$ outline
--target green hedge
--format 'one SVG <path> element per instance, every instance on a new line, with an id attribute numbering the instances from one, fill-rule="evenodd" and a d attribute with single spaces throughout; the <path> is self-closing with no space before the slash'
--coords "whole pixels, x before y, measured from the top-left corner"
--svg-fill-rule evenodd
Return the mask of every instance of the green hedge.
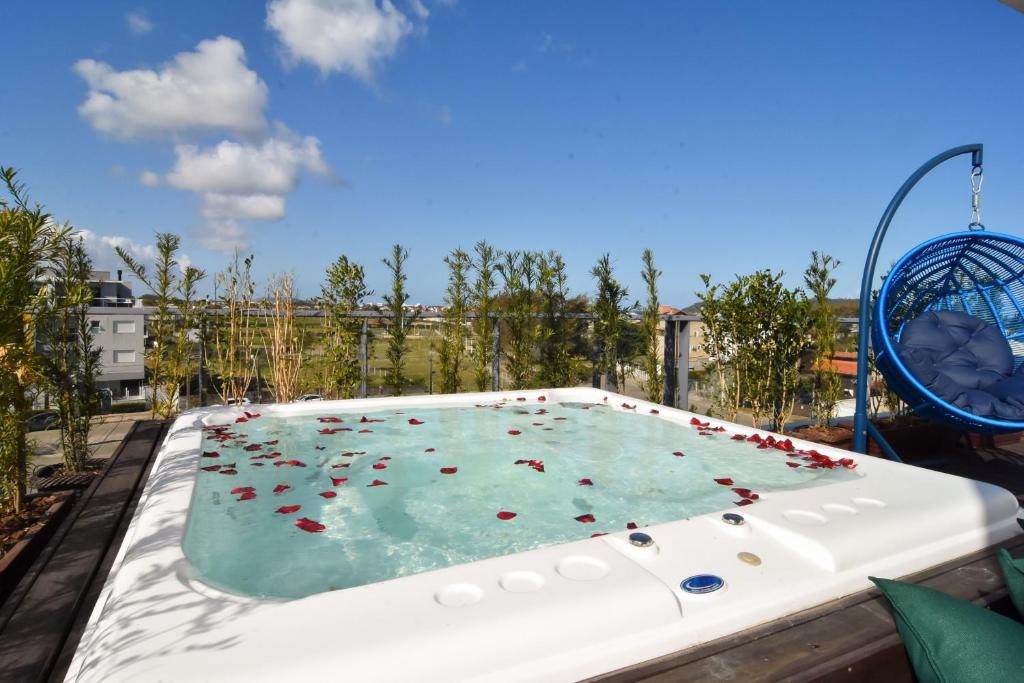
<path id="1" fill-rule="evenodd" d="M 112 403 L 110 413 L 115 414 L 125 413 L 140 412 L 148 410 L 148 405 L 143 401 L 135 401 L 131 402 Z"/>

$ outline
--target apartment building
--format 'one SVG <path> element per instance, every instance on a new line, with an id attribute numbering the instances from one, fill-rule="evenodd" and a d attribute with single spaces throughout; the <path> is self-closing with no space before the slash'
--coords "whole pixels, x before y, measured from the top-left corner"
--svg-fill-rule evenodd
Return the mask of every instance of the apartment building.
<path id="1" fill-rule="evenodd" d="M 148 311 L 133 294 L 130 284 L 123 280 L 123 272 L 119 270 L 114 275 L 111 271 L 92 271 L 90 282 L 94 297 L 88 312 L 89 322 L 95 335 L 95 345 L 101 349 L 101 370 L 97 384 L 100 389 L 109 389 L 114 401 L 129 399 L 140 400 L 144 398 L 145 374 L 144 360 L 147 334 L 146 315 Z"/>

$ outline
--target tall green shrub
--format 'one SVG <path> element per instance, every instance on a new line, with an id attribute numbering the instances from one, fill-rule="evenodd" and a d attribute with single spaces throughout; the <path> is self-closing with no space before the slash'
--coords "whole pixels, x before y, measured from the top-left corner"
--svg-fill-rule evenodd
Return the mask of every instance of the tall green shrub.
<path id="1" fill-rule="evenodd" d="M 605 375 L 607 388 L 612 391 L 618 391 L 618 355 L 621 332 L 629 309 L 625 302 L 629 291 L 615 278 L 610 256 L 606 252 L 590 271 L 596 282 L 596 296 L 592 306 L 594 317 L 594 331 L 598 346 L 598 354 L 597 363 L 599 371 Z"/>
<path id="2" fill-rule="evenodd" d="M 408 352 L 407 339 L 408 334 L 405 307 L 409 297 L 406 288 L 407 277 L 405 271 L 405 263 L 408 257 L 408 250 L 396 243 L 392 248 L 391 256 L 381 259 L 391 274 L 391 292 L 383 296 L 387 309 L 391 314 L 389 339 L 386 354 L 389 364 L 387 371 L 387 382 L 395 395 L 401 395 L 407 382 L 404 365 L 406 356 Z"/>
<path id="3" fill-rule="evenodd" d="M 38 204 L 32 206 L 14 168 L 0 167 L 0 180 L 8 196 L 0 198 L 0 407 L 0 505 L 4 511 L 20 511 L 23 507 L 27 484 L 27 472 L 30 450 L 25 431 L 25 420 L 30 416 L 31 404 L 28 395 L 30 386 L 37 381 L 40 358 L 34 343 L 33 322 L 44 309 L 46 291 L 39 288 L 38 283 L 69 232 L 69 228 L 57 224 Z"/>
<path id="4" fill-rule="evenodd" d="M 72 236 L 61 241 L 53 262 L 44 311 L 40 317 L 38 331 L 45 352 L 43 360 L 45 386 L 55 400 L 60 420 L 61 439 L 65 468 L 71 471 L 82 470 L 89 456 L 89 439 L 91 419 L 99 408 L 96 383 L 100 370 L 100 349 L 96 347 L 94 332 L 87 314 L 94 295 L 89 284 L 92 264 L 80 239 Z"/>
<path id="5" fill-rule="evenodd" d="M 840 264 L 840 260 L 813 250 L 811 262 L 804 274 L 804 282 L 812 297 L 810 314 L 811 320 L 811 336 L 814 349 L 813 384 L 814 390 L 812 408 L 816 426 L 823 428 L 829 427 L 835 416 L 842 389 L 840 376 L 832 369 L 831 361 L 835 354 L 838 331 L 838 318 L 829 301 L 829 297 L 836 283 L 833 273 Z"/>
<path id="6" fill-rule="evenodd" d="M 476 310 L 473 349 L 474 383 L 477 391 L 489 391 L 491 380 L 491 366 L 494 337 L 492 317 L 494 310 L 494 292 L 496 284 L 496 267 L 500 253 L 485 241 L 480 241 L 475 244 L 472 266 L 475 274 L 471 295 L 472 308 Z"/>
<path id="7" fill-rule="evenodd" d="M 321 286 L 320 308 L 323 312 L 325 329 L 324 342 L 325 372 L 326 378 L 324 390 L 329 398 L 353 398 L 358 391 L 361 381 L 359 350 L 362 322 L 350 315 L 362 307 L 366 298 L 373 293 L 365 284 L 365 275 L 363 267 L 342 255 L 327 268 L 325 281 Z"/>
<path id="8" fill-rule="evenodd" d="M 537 295 L 540 319 L 539 345 L 540 351 L 540 369 L 538 378 L 540 386 L 553 388 L 573 386 L 573 373 L 571 349 L 573 329 L 568 314 L 568 289 L 566 267 L 563 257 L 554 250 L 539 256 L 537 278 Z"/>
<path id="9" fill-rule="evenodd" d="M 220 314 L 211 316 L 212 324 L 208 333 L 212 353 L 208 354 L 209 362 L 217 377 L 215 388 L 222 403 L 227 404 L 230 399 L 239 404 L 247 394 L 255 374 L 254 358 L 257 331 L 252 319 L 252 312 L 255 306 L 255 283 L 252 276 L 253 255 L 242 258 L 237 250 L 225 269 L 215 275 L 215 292 Z"/>
<path id="10" fill-rule="evenodd" d="M 646 290 L 646 301 L 643 309 L 642 322 L 644 349 L 642 364 L 645 376 L 641 387 L 648 401 L 657 403 L 661 401 L 664 388 L 664 376 L 659 351 L 658 339 L 660 335 L 660 306 L 658 290 L 658 279 L 663 273 L 655 267 L 652 249 L 645 249 L 642 255 L 643 268 L 642 275 Z"/>
<path id="11" fill-rule="evenodd" d="M 193 331 L 196 327 L 200 304 L 197 294 L 197 285 L 206 276 L 203 270 L 190 266 L 181 268 L 178 259 L 180 248 L 180 236 L 169 233 L 156 233 L 157 255 L 151 271 L 121 247 L 114 248 L 118 255 L 128 268 L 155 296 L 155 311 L 147 322 L 155 344 L 147 353 L 146 361 L 151 392 L 151 412 L 153 417 L 171 418 L 177 412 L 179 391 L 182 384 L 190 379 L 193 370 L 194 342 Z"/>
<path id="12" fill-rule="evenodd" d="M 504 352 L 511 389 L 525 389 L 531 386 L 534 348 L 537 337 L 537 323 L 534 313 L 534 291 L 536 280 L 536 255 L 530 251 L 505 252 L 497 268 L 503 280 L 502 296 L 507 333 Z"/>
<path id="13" fill-rule="evenodd" d="M 442 340 L 440 350 L 440 361 L 441 389 L 442 393 L 456 393 L 462 390 L 462 375 L 465 344 L 466 320 L 467 307 L 471 296 L 468 277 L 472 264 L 469 254 L 460 248 L 456 248 L 444 260 L 449 270 L 448 284 L 445 297 L 446 308 L 442 329 Z"/>

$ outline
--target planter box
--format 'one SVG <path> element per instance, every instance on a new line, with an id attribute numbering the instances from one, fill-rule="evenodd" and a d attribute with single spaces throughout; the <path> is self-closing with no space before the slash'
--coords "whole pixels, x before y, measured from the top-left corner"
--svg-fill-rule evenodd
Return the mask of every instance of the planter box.
<path id="1" fill-rule="evenodd" d="M 876 423 L 880 431 L 893 449 L 903 460 L 910 462 L 917 460 L 931 459 L 948 454 L 959 447 L 962 433 L 949 427 L 924 421 L 905 423 Z M 803 427 L 792 433 L 799 438 L 848 450 L 853 449 L 852 429 L 845 427 L 834 428 L 823 434 L 813 428 Z M 884 457 L 877 443 L 869 437 L 868 446 L 868 454 Z"/>
<path id="2" fill-rule="evenodd" d="M 49 494 L 59 498 L 36 523 L 39 527 L 35 533 L 15 544 L 0 560 L 0 605 L 2 605 L 14 590 L 18 583 L 31 566 L 48 541 L 72 508 L 76 494 L 69 492 Z"/>

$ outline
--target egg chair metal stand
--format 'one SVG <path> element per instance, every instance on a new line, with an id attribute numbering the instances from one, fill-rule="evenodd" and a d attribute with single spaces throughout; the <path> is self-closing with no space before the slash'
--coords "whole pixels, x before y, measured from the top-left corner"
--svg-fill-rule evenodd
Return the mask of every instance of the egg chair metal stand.
<path id="1" fill-rule="evenodd" d="M 877 443 L 885 456 L 895 461 L 901 459 L 868 416 L 870 384 L 868 345 L 875 352 L 875 366 L 889 387 L 919 416 L 968 432 L 993 434 L 1024 430 L 1024 421 L 1010 421 L 973 414 L 937 396 L 906 368 L 897 350 L 901 332 L 914 318 L 928 311 L 958 310 L 997 327 L 1011 348 L 1015 367 L 1024 362 L 1024 239 L 986 231 L 980 221 L 979 210 L 983 145 L 973 144 L 952 148 L 927 161 L 904 182 L 883 213 L 869 248 L 861 284 L 858 337 L 858 355 L 853 450 L 866 454 L 869 437 Z M 967 230 L 942 235 L 913 248 L 896 263 L 883 282 L 876 300 L 872 301 L 876 262 L 890 223 L 907 195 L 926 174 L 946 161 L 967 154 L 971 155 L 972 220 Z"/>

